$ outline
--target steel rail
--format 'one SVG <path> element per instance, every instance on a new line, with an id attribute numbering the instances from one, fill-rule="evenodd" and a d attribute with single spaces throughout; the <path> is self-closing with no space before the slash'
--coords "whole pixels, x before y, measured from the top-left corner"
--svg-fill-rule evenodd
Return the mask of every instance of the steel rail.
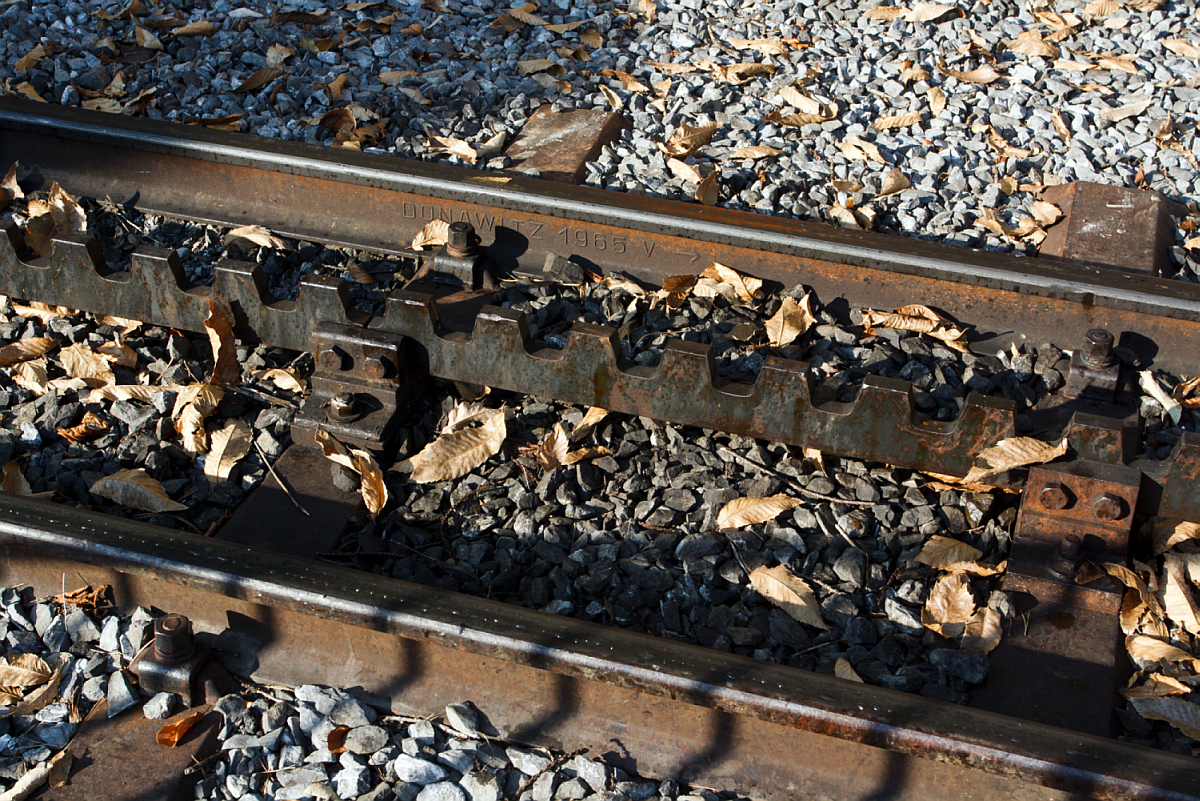
<path id="1" fill-rule="evenodd" d="M 72 192 L 135 202 L 147 211 L 232 225 L 255 222 L 288 236 L 397 253 L 430 218 L 475 222 L 493 260 L 503 268 L 539 268 L 547 252 L 578 255 L 604 270 L 620 269 L 657 283 L 667 275 L 700 270 L 711 260 L 722 261 L 787 287 L 802 283 L 813 287 L 825 302 L 842 296 L 852 305 L 887 306 L 920 301 L 937 306 L 990 335 L 1018 332 L 1036 343 L 1079 339 L 1086 328 L 1098 325 L 1135 335 L 1125 343 L 1166 368 L 1192 372 L 1198 363 L 1193 344 L 1200 332 L 1200 286 L 1045 259 L 1033 259 L 729 210 L 407 160 L 67 108 L 0 97 L 0 162 L 20 161 L 22 179 L 56 181 Z"/>
<path id="2" fill-rule="evenodd" d="M 457 671 L 455 659 L 486 658 L 493 667 L 483 670 L 463 667 L 463 676 L 485 676 L 489 697 L 521 691 L 510 679 L 527 667 L 599 686 L 600 695 L 634 690 L 637 697 L 654 698 L 659 714 L 687 716 L 698 707 L 730 714 L 749 732 L 804 732 L 811 747 L 841 759 L 879 749 L 905 764 L 901 775 L 930 778 L 937 764 L 969 769 L 998 792 L 1015 782 L 1024 793 L 1083 793 L 1098 799 L 1200 799 L 1200 775 L 1189 758 L 732 655 L 280 554 L 270 553 L 93 512 L 6 494 L 0 497 L 0 570 L 7 580 L 43 581 L 56 592 L 64 563 L 83 571 L 100 568 L 117 571 L 121 587 L 132 576 L 205 596 L 197 608 L 179 610 L 236 629 L 241 618 L 229 604 L 243 600 L 267 607 L 257 615 L 269 628 L 274 614 L 300 613 L 321 636 L 330 636 L 321 620 L 442 649 L 446 670 Z M 349 669 L 364 688 L 403 704 L 402 676 L 413 667 L 397 657 L 405 648 L 393 646 L 370 654 L 357 650 Z M 776 780 L 788 782 L 764 793 L 781 798 L 796 788 L 814 789 L 820 769 L 805 762 L 806 753 L 777 754 Z M 954 786 L 907 787 L 915 795 L 942 797 L 963 791 L 961 775 Z M 293 652 L 286 668 L 293 679 L 304 675 L 305 667 Z M 703 745 L 677 733 L 685 747 L 704 751 Z M 232 639 L 246 647 L 253 625 Z M 774 753 L 773 743 L 758 743 L 764 753 Z M 452 675 L 437 675 L 436 682 L 457 681 Z M 656 722 L 667 729 L 679 719 Z"/>

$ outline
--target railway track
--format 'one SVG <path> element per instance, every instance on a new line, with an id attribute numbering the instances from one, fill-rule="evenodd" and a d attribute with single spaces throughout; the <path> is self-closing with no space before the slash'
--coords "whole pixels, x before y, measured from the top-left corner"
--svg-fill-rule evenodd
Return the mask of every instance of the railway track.
<path id="1" fill-rule="evenodd" d="M 1165 460 L 1142 448 L 1129 367 L 1111 358 L 1112 346 L 1141 369 L 1196 372 L 1200 295 L 1197 286 L 1093 264 L 1020 258 L 557 184 L 284 143 L 247 141 L 237 135 L 0 100 L 0 164 L 17 163 L 26 190 L 50 185 L 171 217 L 232 226 L 255 223 L 285 236 L 416 259 L 425 267 L 370 316 L 356 306 L 340 278 L 305 277 L 295 300 L 271 298 L 257 266 L 227 260 L 215 266 L 212 286 L 193 285 L 168 250 L 135 250 L 129 271 L 110 271 L 86 237 L 56 236 L 48 258 L 36 258 L 19 228 L 8 222 L 0 248 L 0 294 L 202 332 L 214 299 L 228 306 L 243 340 L 314 354 L 313 392 L 297 412 L 292 446 L 275 468 L 315 511 L 317 521 L 300 516 L 273 478 L 252 494 L 215 539 L 0 494 L 5 578 L 56 591 L 65 573 L 114 587 L 122 603 L 152 605 L 186 615 L 256 679 L 356 686 L 399 709 L 427 715 L 466 695 L 515 740 L 607 753 L 642 773 L 749 791 L 756 797 L 1010 797 L 1187 798 L 1200 796 L 1192 759 L 1111 739 L 1117 682 L 1123 680 L 1119 586 L 1075 581 L 1079 564 L 1127 563 L 1141 522 L 1151 516 L 1200 520 L 1200 435 L 1185 431 Z M 1023 493 L 1003 587 L 1019 598 L 1026 628 L 992 653 L 989 682 L 963 707 L 317 562 L 296 548 L 296 527 L 342 527 L 355 508 L 329 487 L 328 469 L 313 446 L 321 429 L 388 460 L 395 453 L 397 428 L 428 375 L 956 477 L 966 476 L 979 452 L 1022 433 L 1068 444 L 1064 458 L 994 479 Z M 866 375 L 852 402 L 829 399 L 805 363 L 769 357 L 752 384 L 721 377 L 706 345 L 669 342 L 655 367 L 631 362 L 614 327 L 575 323 L 561 348 L 537 341 L 522 313 L 491 305 L 496 279 L 534 275 L 556 254 L 603 275 L 619 270 L 653 286 L 719 261 L 785 290 L 801 285 L 851 308 L 895 308 L 919 300 L 973 326 L 968 345 L 979 354 L 1015 342 L 1054 342 L 1077 351 L 1064 392 L 1019 411 L 1009 399 L 970 394 L 953 420 L 924 419 L 905 381 Z M 427 254 L 406 247 L 428 221 L 456 224 L 445 247 Z M 348 396 L 356 406 L 348 415 L 331 414 L 330 403 Z M 321 645 L 342 642 L 352 659 Z"/>

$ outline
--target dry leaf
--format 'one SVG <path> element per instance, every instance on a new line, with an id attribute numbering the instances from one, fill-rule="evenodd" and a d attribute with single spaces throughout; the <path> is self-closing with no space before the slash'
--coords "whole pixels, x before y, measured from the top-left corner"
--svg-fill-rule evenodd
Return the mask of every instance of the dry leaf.
<path id="1" fill-rule="evenodd" d="M 1141 114 L 1148 109 L 1154 98 L 1145 98 L 1145 99 L 1129 103 L 1116 107 L 1111 107 L 1106 109 L 1098 114 L 1098 118 L 1111 122 L 1115 122 L 1130 118 Z"/>
<path id="2" fill-rule="evenodd" d="M 135 26 L 135 35 L 137 44 L 142 47 L 153 50 L 164 50 L 163 46 L 158 38 L 148 30 L 140 26 Z"/>
<path id="3" fill-rule="evenodd" d="M 508 12 L 510 16 L 519 21 L 528 25 L 543 26 L 548 25 L 547 21 L 522 7 L 521 9 L 513 9 Z M 536 9 L 535 5 L 526 4 L 526 8 L 532 7 Z"/>
<path id="4" fill-rule="evenodd" d="M 39 358 L 17 364 L 12 372 L 12 378 L 15 383 L 39 396 L 43 395 L 49 388 L 49 383 L 47 369 L 47 362 L 45 358 Z"/>
<path id="5" fill-rule="evenodd" d="M 5 715 L 16 717 L 35 713 L 56 700 L 62 676 L 61 667 L 53 671 L 46 683 L 41 685 L 31 693 L 20 700 L 14 708 L 6 711 Z"/>
<path id="6" fill-rule="evenodd" d="M 205 453 L 208 446 L 208 440 L 203 421 L 217 406 L 224 394 L 224 390 L 218 386 L 206 383 L 190 385 L 178 393 L 173 416 L 184 447 L 187 452 L 193 454 Z"/>
<path id="7" fill-rule="evenodd" d="M 926 2 L 919 2 L 910 9 L 903 12 L 902 17 L 907 22 L 914 23 L 931 22 L 953 11 L 962 11 L 957 6 Z"/>
<path id="8" fill-rule="evenodd" d="M 520 73 L 526 75 L 534 74 L 540 72 L 553 69 L 560 66 L 554 61 L 547 59 L 532 59 L 517 62 L 517 67 Z"/>
<path id="9" fill-rule="evenodd" d="M 71 442 L 87 442 L 109 432 L 111 426 L 109 422 L 88 410 L 78 425 L 66 428 L 59 428 L 55 431 L 59 436 Z"/>
<path id="10" fill-rule="evenodd" d="M 568 453 L 564 462 L 565 465 L 571 465 L 576 463 L 589 461 L 606 456 L 611 455 L 611 450 L 602 446 L 588 447 L 575 450 Z"/>
<path id="11" fill-rule="evenodd" d="M 1143 370 L 1138 373 L 1140 386 L 1163 408 L 1164 412 L 1173 423 L 1177 425 L 1181 421 L 1182 408 L 1181 404 L 1170 396 L 1163 388 L 1155 378 L 1151 370 Z"/>
<path id="12" fill-rule="evenodd" d="M 696 188 L 694 195 L 694 199 L 705 205 L 711 206 L 716 204 L 719 199 L 718 170 L 714 169 L 700 181 Z"/>
<path id="13" fill-rule="evenodd" d="M 742 274 L 718 262 L 713 262 L 699 276 L 708 279 L 731 286 L 739 299 L 744 302 L 748 303 L 761 296 L 763 281 L 752 276 Z"/>
<path id="14" fill-rule="evenodd" d="M 599 88 L 601 93 L 605 98 L 611 108 L 615 111 L 621 111 L 624 104 L 620 97 L 610 88 L 606 85 L 600 83 Z"/>
<path id="15" fill-rule="evenodd" d="M 24 73 L 30 70 L 47 56 L 44 45 L 38 44 L 15 62 L 14 63 L 14 70 L 18 73 Z"/>
<path id="16" fill-rule="evenodd" d="M 499 451 L 507 434 L 507 424 L 505 410 L 499 409 L 484 419 L 479 427 L 461 430 L 442 436 L 432 442 L 409 460 L 413 468 L 411 480 L 417 483 L 429 483 L 459 478 L 482 464 L 493 455 Z"/>
<path id="17" fill-rule="evenodd" d="M 426 224 L 414 237 L 411 243 L 413 249 L 420 251 L 428 247 L 438 247 L 447 243 L 449 234 L 449 223 L 444 220 L 433 220 Z"/>
<path id="18" fill-rule="evenodd" d="M 962 573 L 982 577 L 988 577 L 1003 574 L 1007 568 L 1007 561 L 1005 560 L 996 565 L 992 565 L 977 561 L 967 561 L 955 562 L 939 566 L 944 571 L 956 573 Z"/>
<path id="19" fill-rule="evenodd" d="M 1144 719 L 1164 721 L 1194 740 L 1200 740 L 1200 706 L 1185 699 L 1160 697 L 1161 698 L 1131 698 L 1130 703 Z"/>
<path id="20" fill-rule="evenodd" d="M 1175 38 L 1164 40 L 1161 43 L 1164 48 L 1179 55 L 1191 58 L 1200 59 L 1200 47 L 1189 42 L 1183 39 Z"/>
<path id="21" fill-rule="evenodd" d="M 696 71 L 696 67 L 688 65 L 650 61 L 646 64 L 664 75 L 677 75 L 688 74 Z"/>
<path id="22" fill-rule="evenodd" d="M 54 221 L 56 230 L 79 234 L 87 233 L 86 215 L 80 204 L 54 181 L 51 187 L 48 199 L 50 213 Z"/>
<path id="23" fill-rule="evenodd" d="M 458 157 L 469 164 L 474 164 L 478 153 L 465 141 L 452 137 L 431 136 L 430 140 L 431 150 L 446 152 Z"/>
<path id="24" fill-rule="evenodd" d="M 797 621 L 826 631 L 829 627 L 824 623 L 815 595 L 810 587 L 803 579 L 793 574 L 783 566 L 772 568 L 758 567 L 750 573 L 749 580 L 756 591 Z"/>
<path id="25" fill-rule="evenodd" d="M 844 658 L 838 658 L 835 662 L 834 672 L 836 677 L 855 682 L 863 683 L 862 679 L 856 672 L 848 660 Z"/>
<path id="26" fill-rule="evenodd" d="M 286 60 L 294 54 L 294 50 L 276 42 L 270 46 L 265 54 L 266 66 L 273 69 L 280 69 Z"/>
<path id="27" fill-rule="evenodd" d="M 705 61 L 700 65 L 710 69 L 716 77 L 725 82 L 734 85 L 742 85 L 750 81 L 753 76 L 774 72 L 774 66 L 759 62 L 747 62 L 728 65 L 719 65 Z"/>
<path id="28" fill-rule="evenodd" d="M 51 788 L 58 788 L 66 785 L 69 778 L 74 756 L 69 749 L 64 749 L 49 760 L 47 764 L 48 769 L 47 782 Z"/>
<path id="29" fill-rule="evenodd" d="M 195 35 L 210 36 L 216 32 L 216 27 L 213 23 L 205 21 L 196 21 L 172 30 L 171 34 L 176 36 Z"/>
<path id="30" fill-rule="evenodd" d="M 611 413 L 607 410 L 599 407 L 590 407 L 572 433 L 572 439 L 577 440 L 581 439 L 589 433 L 607 417 Z"/>
<path id="31" fill-rule="evenodd" d="M 86 398 L 86 403 L 94 403 L 102 401 L 127 400 L 136 400 L 144 402 L 151 402 L 156 394 L 166 391 L 164 387 L 137 385 L 110 385 L 93 390 Z"/>
<path id="32" fill-rule="evenodd" d="M 886 163 L 875 144 L 862 139 L 856 134 L 851 134 L 847 139 L 839 143 L 839 147 L 844 155 L 851 160 L 871 160 L 880 163 Z"/>
<path id="33" fill-rule="evenodd" d="M 737 159 L 756 159 L 774 156 L 780 154 L 782 151 L 776 148 L 764 145 L 753 145 L 751 146 L 744 146 L 735 151 L 731 157 Z"/>
<path id="34" fill-rule="evenodd" d="M 966 624 L 972 621 L 975 611 L 975 601 L 970 589 L 969 582 L 964 574 L 955 573 L 943 576 L 933 586 L 921 615 L 922 624 L 934 631 L 945 636 L 957 637 L 964 632 Z"/>
<path id="35" fill-rule="evenodd" d="M 879 194 L 875 197 L 883 197 L 903 191 L 911 187 L 911 183 L 898 168 L 893 168 L 884 179 Z"/>
<path id="36" fill-rule="evenodd" d="M 1198 661 L 1189 653 L 1160 639 L 1140 634 L 1135 634 L 1127 637 L 1125 643 L 1128 654 L 1140 663 L 1153 664 L 1161 661 L 1172 662 L 1189 662 L 1194 664 Z"/>
<path id="37" fill-rule="evenodd" d="M 861 310 L 863 319 L 862 324 L 866 327 L 880 326 L 922 333 L 937 339 L 958 350 L 965 352 L 967 348 L 961 338 L 966 333 L 966 329 L 953 327 L 948 319 L 926 306 L 919 304 L 911 304 L 889 312 L 867 309 Z"/>
<path id="38" fill-rule="evenodd" d="M 739 528 L 772 520 L 785 510 L 790 509 L 803 503 L 803 499 L 788 497 L 783 494 L 759 498 L 745 497 L 733 499 L 725 504 L 718 514 L 716 525 L 718 529 Z"/>
<path id="39" fill-rule="evenodd" d="M 281 238 L 272 233 L 269 229 L 259 225 L 249 225 L 230 230 L 223 238 L 224 245 L 229 246 L 235 245 L 244 250 L 250 247 L 268 247 L 288 251 L 292 249 L 290 245 Z"/>
<path id="40" fill-rule="evenodd" d="M 1121 690 L 1123 696 L 1127 698 L 1152 698 L 1187 694 L 1191 692 L 1191 688 L 1177 679 L 1160 673 L 1153 673 L 1148 676 L 1146 683 L 1139 686 Z"/>
<path id="41" fill-rule="evenodd" d="M 1085 12 L 1095 17 L 1100 18 L 1113 14 L 1121 9 L 1121 3 L 1117 0 L 1091 0 L 1084 7 Z"/>
<path id="42" fill-rule="evenodd" d="M 17 181 L 16 176 L 17 165 L 15 162 L 0 182 L 0 192 L 4 192 L 9 200 L 15 200 L 24 198 L 25 196 Z M 0 202 L 0 206 L 4 205 Z"/>
<path id="43" fill-rule="evenodd" d="M 208 382 L 217 386 L 235 386 L 240 383 L 241 368 L 238 362 L 232 324 L 232 315 L 223 304 L 209 298 L 209 314 L 204 323 L 209 339 L 214 361 L 212 374 Z"/>
<path id="44" fill-rule="evenodd" d="M 0 348 L 0 367 L 6 367 L 41 356 L 59 345 L 59 340 L 47 337 L 27 337 Z"/>
<path id="45" fill-rule="evenodd" d="M 977 481 L 1020 467 L 1048 462 L 1065 454 L 1067 449 L 1067 442 L 1065 438 L 1057 443 L 1049 443 L 1029 437 L 1015 437 L 1002 440 L 995 445 L 982 451 L 975 456 L 975 463 L 963 480 L 968 482 Z"/>
<path id="46" fill-rule="evenodd" d="M 660 150 L 670 156 L 681 157 L 688 155 L 711 140 L 720 127 L 715 123 L 694 127 L 686 123 L 680 123 L 666 143 L 657 145 Z"/>
<path id="47" fill-rule="evenodd" d="M 986 64 L 977 68 L 967 71 L 959 71 L 947 68 L 943 63 L 937 68 L 942 72 L 947 75 L 954 77 L 961 81 L 972 83 L 977 83 L 986 85 L 991 83 L 1000 78 L 1001 76 L 992 66 Z"/>
<path id="48" fill-rule="evenodd" d="M 893 7 L 884 5 L 880 5 L 869 9 L 861 15 L 866 19 L 889 22 L 889 23 L 894 21 L 907 13 L 907 9 L 900 7 Z"/>
<path id="49" fill-rule="evenodd" d="M 373 456 L 367 451 L 359 449 L 351 449 L 352 464 L 353 468 L 360 476 L 360 491 L 367 509 L 371 515 L 377 516 L 387 504 L 388 494 L 382 471 Z"/>
<path id="50" fill-rule="evenodd" d="M 10 461 L 4 466 L 0 482 L 0 490 L 15 495 L 32 495 L 32 490 L 19 465 L 16 461 Z"/>
<path id="51" fill-rule="evenodd" d="M 87 345 L 80 343 L 63 349 L 59 355 L 59 360 L 65 372 L 72 377 L 83 379 L 87 385 L 94 388 L 115 383 L 115 377 L 111 369 L 109 361 L 101 355 L 91 350 Z"/>
<path id="52" fill-rule="evenodd" d="M 788 52 L 787 44 L 782 39 L 752 39 L 730 38 L 729 43 L 733 46 L 742 49 L 752 49 L 768 56 L 786 56 Z"/>
<path id="53" fill-rule="evenodd" d="M 186 506 L 169 498 L 159 483 L 142 469 L 124 469 L 97 481 L 89 488 L 92 494 L 115 502 L 124 506 L 151 512 L 187 511 Z"/>
<path id="54" fill-rule="evenodd" d="M 1172 548 L 1180 543 L 1191 540 L 1200 540 L 1200 524 L 1187 521 L 1171 520 L 1157 521 L 1152 533 L 1153 554 L 1158 555 Z"/>
<path id="55" fill-rule="evenodd" d="M 1069 126 L 1066 123 L 1061 112 L 1057 109 L 1052 109 L 1051 114 L 1054 127 L 1060 138 L 1065 142 L 1069 143 L 1072 137 Z"/>
<path id="56" fill-rule="evenodd" d="M 545 471 L 551 471 L 565 464 L 568 453 L 568 436 L 560 424 L 556 424 L 552 430 L 539 445 L 535 453 L 537 462 Z"/>
<path id="57" fill-rule="evenodd" d="M 946 107 L 946 101 L 945 96 L 941 88 L 934 86 L 929 88 L 926 95 L 929 103 L 931 112 L 934 117 L 939 116 Z"/>
<path id="58" fill-rule="evenodd" d="M 244 81 L 240 85 L 232 90 L 236 93 L 243 93 L 256 90 L 268 84 L 272 81 L 284 74 L 284 70 L 277 67 L 265 67 L 258 70 L 252 74 Z"/>
<path id="59" fill-rule="evenodd" d="M 95 351 L 101 355 L 111 363 L 121 367 L 133 368 L 137 366 L 138 355 L 133 349 L 118 342 L 106 342 L 96 347 Z"/>
<path id="60" fill-rule="evenodd" d="M 811 328 L 817 321 L 811 309 L 812 292 L 805 294 L 802 300 L 798 301 L 793 297 L 785 297 L 776 313 L 766 321 L 765 326 L 770 346 L 778 348 L 785 347 Z"/>
<path id="61" fill-rule="evenodd" d="M 204 472 L 210 483 L 218 484 L 228 479 L 233 467 L 248 454 L 251 447 L 253 433 L 249 426 L 239 418 L 230 419 L 224 427 L 211 435 L 210 450 L 205 459 Z"/>
<path id="62" fill-rule="evenodd" d="M 766 121 L 776 124 L 791 127 L 802 127 L 813 124 L 820 124 L 827 121 L 832 118 L 824 114 L 799 113 L 787 115 L 783 115 L 779 112 L 775 111 L 769 113 L 766 117 Z"/>
<path id="63" fill-rule="evenodd" d="M 1008 49 L 1014 52 L 1033 57 L 1056 58 L 1058 54 L 1058 48 L 1053 44 L 1044 40 L 1038 30 L 1025 30 L 1018 34 L 1017 38 L 1006 42 Z"/>
<path id="64" fill-rule="evenodd" d="M 0 662 L 0 686 L 9 687 L 34 687 L 39 686 L 49 681 L 53 673 L 52 668 L 36 655 L 25 653 L 10 656 L 6 662 Z"/>
<path id="65" fill-rule="evenodd" d="M 921 122 L 921 116 L 919 111 L 912 111 L 907 113 L 880 118 L 871 125 L 875 128 L 880 131 L 911 126 Z"/>
<path id="66" fill-rule="evenodd" d="M 1002 636 L 1002 616 L 996 611 L 988 606 L 977 611 L 965 627 L 959 647 L 963 650 L 973 650 L 988 653 L 1000 643 Z"/>
<path id="67" fill-rule="evenodd" d="M 272 368 L 260 371 L 254 374 L 255 380 L 265 380 L 270 381 L 277 387 L 286 391 L 301 393 L 305 391 L 304 381 L 295 371 L 282 368 Z"/>
<path id="68" fill-rule="evenodd" d="M 204 711 L 195 711 L 180 719 L 161 727 L 156 734 L 156 741 L 161 747 L 174 748 L 182 741 L 190 729 L 204 717 Z"/>
<path id="69" fill-rule="evenodd" d="M 624 89 L 640 93 L 648 92 L 649 88 L 628 73 L 610 69 L 605 69 L 600 72 L 604 76 L 617 78 L 621 83 Z"/>
<path id="70" fill-rule="evenodd" d="M 1034 217 L 1040 225 L 1048 227 L 1058 221 L 1062 216 L 1062 211 L 1057 205 L 1041 200 L 1035 200 L 1030 205 L 1030 210 Z"/>
<path id="71" fill-rule="evenodd" d="M 943 568 L 957 563 L 972 562 L 982 557 L 982 552 L 968 544 L 951 538 L 938 535 L 933 535 L 926 543 L 916 558 L 917 561 L 935 568 Z"/>
<path id="72" fill-rule="evenodd" d="M 1187 562 L 1178 555 L 1169 554 L 1164 557 L 1162 600 L 1168 617 L 1190 634 L 1200 635 L 1200 610 L 1192 596 L 1187 579 Z"/>
<path id="73" fill-rule="evenodd" d="M 687 182 L 700 183 L 703 179 L 699 172 L 695 167 L 675 158 L 669 158 L 666 165 L 675 176 Z"/>

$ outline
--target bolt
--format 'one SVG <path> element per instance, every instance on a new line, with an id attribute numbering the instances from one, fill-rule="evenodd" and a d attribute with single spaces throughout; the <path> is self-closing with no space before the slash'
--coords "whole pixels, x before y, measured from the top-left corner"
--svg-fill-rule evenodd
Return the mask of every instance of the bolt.
<path id="1" fill-rule="evenodd" d="M 387 377 L 391 371 L 391 361 L 385 356 L 371 356 L 366 359 L 363 364 L 364 373 L 369 377 L 373 379 L 383 379 Z"/>
<path id="2" fill-rule="evenodd" d="M 331 371 L 341 371 L 346 369 L 346 356 L 341 350 L 335 347 L 330 347 L 321 351 L 319 355 L 319 364 L 324 370 Z"/>
<path id="3" fill-rule="evenodd" d="M 1122 519 L 1127 514 L 1124 500 L 1116 494 L 1105 492 L 1094 503 L 1093 510 L 1097 519 L 1108 522 Z"/>
<path id="4" fill-rule="evenodd" d="M 1084 365 L 1094 369 L 1104 369 L 1114 365 L 1116 360 L 1112 352 L 1114 341 L 1113 335 L 1109 331 L 1099 328 L 1089 329 L 1086 334 L 1085 339 L 1081 352 L 1081 359 Z"/>
<path id="5" fill-rule="evenodd" d="M 1060 510 L 1066 508 L 1069 502 L 1069 497 L 1065 488 L 1060 484 L 1056 482 L 1046 483 L 1039 496 L 1039 501 L 1044 508 L 1051 510 Z"/>
<path id="6" fill-rule="evenodd" d="M 1066 535 L 1061 541 L 1051 560 L 1049 568 L 1052 573 L 1067 580 L 1073 580 L 1082 554 L 1082 541 L 1077 535 Z"/>
<path id="7" fill-rule="evenodd" d="M 476 254 L 476 238 L 474 226 L 470 222 L 460 221 L 450 224 L 446 251 L 448 255 L 458 258 L 468 258 Z"/>
<path id="8" fill-rule="evenodd" d="M 179 661 L 191 656 L 195 647 L 191 624 L 188 618 L 179 614 L 168 614 L 156 620 L 154 628 L 154 650 L 156 658 L 162 661 Z"/>
<path id="9" fill-rule="evenodd" d="M 329 404 L 329 415 L 339 420 L 344 421 L 354 418 L 356 412 L 356 402 L 354 396 L 350 393 L 340 393 L 331 397 Z"/>

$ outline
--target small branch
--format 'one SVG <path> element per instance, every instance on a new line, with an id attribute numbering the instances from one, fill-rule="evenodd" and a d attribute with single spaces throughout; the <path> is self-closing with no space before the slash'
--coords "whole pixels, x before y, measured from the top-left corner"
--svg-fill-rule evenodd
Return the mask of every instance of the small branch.
<path id="1" fill-rule="evenodd" d="M 844 499 L 811 491 L 796 482 L 792 478 L 733 451 L 729 448 L 721 447 L 720 453 L 731 457 L 740 462 L 783 480 L 792 490 L 807 497 L 854 506 L 875 506 L 874 502 Z"/>
<path id="2" fill-rule="evenodd" d="M 518 789 L 513 797 L 518 798 L 523 794 L 544 774 L 551 771 L 556 770 L 563 764 L 577 756 L 581 755 L 589 750 L 587 747 L 582 747 L 572 752 L 561 755 L 553 760 L 544 768 L 528 778 Z"/>
<path id="3" fill-rule="evenodd" d="M 260 457 L 270 473 L 276 480 L 289 498 L 300 512 L 307 516 L 311 516 L 307 509 L 306 510 L 289 486 L 275 470 L 268 458 L 259 445 L 256 440 L 252 440 L 255 448 Z"/>

